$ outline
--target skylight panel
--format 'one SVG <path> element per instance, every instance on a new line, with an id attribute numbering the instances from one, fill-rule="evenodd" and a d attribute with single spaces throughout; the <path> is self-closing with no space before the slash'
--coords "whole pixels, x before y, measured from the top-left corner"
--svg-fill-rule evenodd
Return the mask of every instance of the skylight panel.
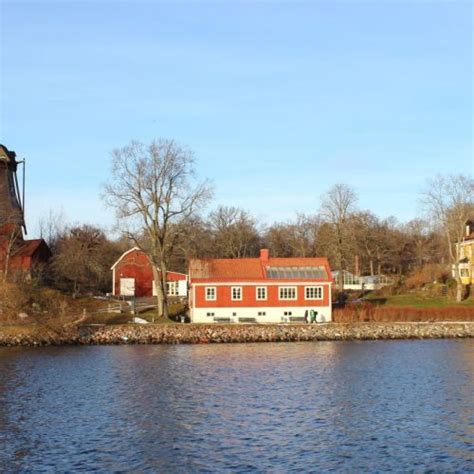
<path id="1" fill-rule="evenodd" d="M 267 278 L 274 279 L 327 279 L 327 274 L 326 270 L 324 266 L 315 266 L 313 267 L 267 267 L 266 270 L 267 274 Z"/>

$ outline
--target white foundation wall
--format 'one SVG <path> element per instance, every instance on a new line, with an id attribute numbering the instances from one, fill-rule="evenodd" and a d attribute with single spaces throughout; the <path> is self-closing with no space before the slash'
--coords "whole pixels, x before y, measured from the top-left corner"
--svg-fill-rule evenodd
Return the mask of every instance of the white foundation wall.
<path id="1" fill-rule="evenodd" d="M 228 322 L 226 321 L 219 321 L 219 319 L 230 319 L 230 322 L 238 323 L 241 322 L 255 322 L 253 321 L 239 321 L 239 318 L 252 318 L 259 323 L 280 323 L 291 322 L 290 318 L 303 318 L 306 310 L 312 310 L 317 311 L 317 322 L 330 322 L 332 319 L 331 306 L 308 306 L 306 307 L 243 307 L 195 308 L 191 308 L 191 321 L 195 323 L 203 323 Z M 264 311 L 265 315 L 258 315 Z"/>

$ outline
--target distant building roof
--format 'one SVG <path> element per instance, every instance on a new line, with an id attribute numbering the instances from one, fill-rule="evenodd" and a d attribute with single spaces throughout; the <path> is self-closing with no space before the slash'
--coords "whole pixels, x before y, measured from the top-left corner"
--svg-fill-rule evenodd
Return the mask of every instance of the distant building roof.
<path id="1" fill-rule="evenodd" d="M 42 244 L 46 245 L 45 241 L 42 239 L 33 239 L 31 240 L 25 240 L 19 249 L 15 253 L 16 256 L 29 257 L 33 256 Z"/>
<path id="2" fill-rule="evenodd" d="M 20 240 L 15 246 L 10 256 L 9 267 L 11 271 L 30 271 L 38 264 L 47 263 L 51 256 L 51 252 L 46 242 L 42 239 L 33 239 L 31 240 Z M 3 264 L 6 256 L 6 241 L 0 237 L 0 260 Z"/>
<path id="3" fill-rule="evenodd" d="M 464 237 L 463 238 L 462 240 L 463 242 L 466 241 L 474 240 L 474 231 L 472 231 L 472 232 Z"/>

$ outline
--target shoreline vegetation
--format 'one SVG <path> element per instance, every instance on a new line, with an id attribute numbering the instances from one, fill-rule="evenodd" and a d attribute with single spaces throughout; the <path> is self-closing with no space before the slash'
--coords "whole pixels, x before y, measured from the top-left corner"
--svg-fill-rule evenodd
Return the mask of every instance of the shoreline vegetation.
<path id="1" fill-rule="evenodd" d="M 185 304 L 178 300 L 172 302 L 170 308 L 170 318 L 156 318 L 156 311 L 148 309 L 141 313 L 132 312 L 132 306 L 123 302 L 115 312 L 114 302 L 108 299 L 87 297 L 72 299 L 51 290 L 39 290 L 40 297 L 34 298 L 35 306 L 31 301 L 22 303 L 22 307 L 29 306 L 29 313 L 18 313 L 13 310 L 0 316 L 0 346 L 34 346 L 144 344 L 191 344 L 355 340 L 463 338 L 474 338 L 474 301 L 472 297 L 460 303 L 454 303 L 450 297 L 435 297 L 421 292 L 392 295 L 379 291 L 366 295 L 354 294 L 343 304 L 333 305 L 333 322 L 313 325 L 295 323 L 287 324 L 205 324 L 179 323 L 175 320 L 186 312 Z M 136 315 L 149 323 L 145 324 L 131 323 Z"/>
<path id="2" fill-rule="evenodd" d="M 380 340 L 408 339 L 474 338 L 474 321 L 439 321 L 437 322 L 366 322 L 309 324 L 283 324 L 279 325 L 247 324 L 231 325 L 211 324 L 171 324 L 84 326 L 60 332 L 47 328 L 28 328 L 12 330 L 0 327 L 0 346 L 52 346 L 75 345 L 112 345 L 135 344 L 191 344 L 278 342 Z"/>
<path id="3" fill-rule="evenodd" d="M 357 340 L 402 339 L 474 338 L 474 299 L 472 295 L 460 303 L 453 302 L 453 295 L 439 296 L 437 291 L 416 291 L 393 294 L 393 290 L 385 289 L 369 293 L 357 292 L 346 293 L 344 302 L 334 302 L 331 323 L 309 325 L 296 323 L 286 324 L 208 324 L 178 323 L 177 319 L 188 313 L 185 303 L 178 297 L 170 301 L 169 318 L 157 317 L 152 300 L 143 302 L 136 306 L 126 302 L 103 297 L 88 296 L 72 298 L 56 290 L 43 288 L 26 282 L 22 285 L 4 284 L 0 299 L 0 346 L 35 346 L 141 344 L 191 344 Z M 145 320 L 146 324 L 131 323 L 135 317 Z"/>

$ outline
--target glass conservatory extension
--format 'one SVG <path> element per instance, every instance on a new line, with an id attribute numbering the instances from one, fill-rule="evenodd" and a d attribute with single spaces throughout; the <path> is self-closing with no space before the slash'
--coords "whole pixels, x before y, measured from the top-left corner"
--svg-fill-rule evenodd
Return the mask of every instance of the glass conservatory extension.
<path id="1" fill-rule="evenodd" d="M 363 276 L 359 277 L 349 272 L 344 270 L 343 273 L 343 285 L 344 289 L 352 290 L 372 290 L 381 288 L 385 286 L 393 284 L 393 280 L 388 277 L 384 275 L 368 276 Z M 336 284 L 338 283 L 339 277 L 339 271 L 333 271 L 332 275 Z"/>

